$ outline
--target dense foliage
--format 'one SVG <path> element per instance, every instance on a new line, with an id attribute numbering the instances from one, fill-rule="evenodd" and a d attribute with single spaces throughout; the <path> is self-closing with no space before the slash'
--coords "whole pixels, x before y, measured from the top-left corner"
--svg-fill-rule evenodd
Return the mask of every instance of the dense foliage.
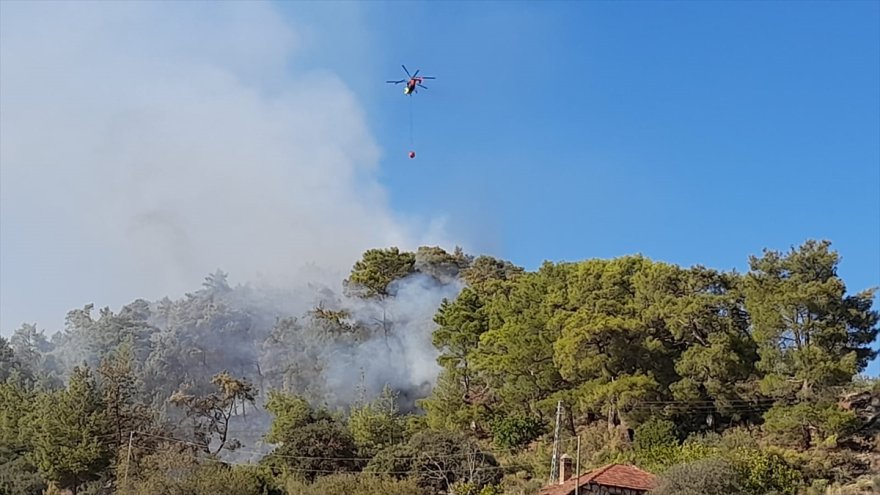
<path id="1" fill-rule="evenodd" d="M 532 273 L 503 260 L 428 247 L 409 253 L 396 248 L 367 250 L 337 291 L 327 287 L 288 292 L 229 285 L 222 271 L 208 276 L 201 289 L 179 300 L 135 301 L 116 312 L 87 305 L 68 314 L 66 328 L 50 337 L 27 323 L 0 345 L 0 494 L 72 493 L 170 494 L 429 493 L 470 494 L 533 493 L 547 482 L 556 409 L 562 405 L 561 449 L 572 456 L 580 438 L 582 467 L 590 468 L 611 462 L 633 463 L 660 476 L 655 493 L 815 494 L 871 485 L 880 459 L 880 385 L 857 376 L 877 353 L 870 348 L 880 331 L 873 290 L 850 293 L 837 273 L 838 255 L 827 242 L 808 241 L 798 248 L 750 257 L 748 273 L 724 272 L 700 266 L 686 268 L 637 256 L 545 264 Z"/>

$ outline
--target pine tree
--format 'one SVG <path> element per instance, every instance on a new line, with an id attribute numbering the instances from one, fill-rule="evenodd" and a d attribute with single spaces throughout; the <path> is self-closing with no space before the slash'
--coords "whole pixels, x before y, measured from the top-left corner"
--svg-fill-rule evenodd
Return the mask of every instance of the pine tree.
<path id="1" fill-rule="evenodd" d="M 33 448 L 31 455 L 32 460 L 46 479 L 56 483 L 59 487 L 70 489 L 75 495 L 79 486 L 85 482 L 101 478 L 110 464 L 112 455 L 106 441 L 113 433 L 106 417 L 105 408 L 97 383 L 88 367 L 75 367 L 66 389 L 40 396 L 27 424 Z"/>

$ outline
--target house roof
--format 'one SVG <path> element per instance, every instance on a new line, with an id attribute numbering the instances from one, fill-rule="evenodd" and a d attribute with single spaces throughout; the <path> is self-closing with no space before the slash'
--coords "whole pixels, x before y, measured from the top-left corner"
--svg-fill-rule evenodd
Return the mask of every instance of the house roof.
<path id="1" fill-rule="evenodd" d="M 573 492 L 577 483 L 582 487 L 591 483 L 602 486 L 648 491 L 654 488 L 656 477 L 652 474 L 630 465 L 616 464 L 610 464 L 582 474 L 579 478 L 574 477 L 562 484 L 556 484 L 545 487 L 540 491 L 538 495 L 568 495 Z"/>

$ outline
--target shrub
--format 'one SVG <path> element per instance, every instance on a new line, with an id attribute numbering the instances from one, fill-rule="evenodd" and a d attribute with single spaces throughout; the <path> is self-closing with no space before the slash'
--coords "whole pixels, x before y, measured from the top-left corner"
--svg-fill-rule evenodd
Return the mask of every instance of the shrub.
<path id="1" fill-rule="evenodd" d="M 740 449 L 727 453 L 725 457 L 733 464 L 741 475 L 746 494 L 763 495 L 770 493 L 777 493 L 781 495 L 795 495 L 801 482 L 801 476 L 799 472 L 785 461 L 780 455 L 759 450 L 749 449 Z"/>
<path id="2" fill-rule="evenodd" d="M 529 443 L 539 437 L 544 431 L 545 425 L 540 421 L 530 417 L 518 415 L 505 416 L 496 420 L 491 423 L 491 431 L 495 445 L 502 449 L 509 450 L 515 450 Z"/>
<path id="3" fill-rule="evenodd" d="M 607 423 L 599 421 L 589 425 L 580 432 L 582 447 L 582 458 L 586 465 L 596 466 L 608 463 L 617 458 L 624 452 L 631 451 L 631 446 L 627 433 L 617 427 L 609 429 Z"/>
<path id="4" fill-rule="evenodd" d="M 397 480 L 365 474 L 335 474 L 317 478 L 312 484 L 300 480 L 290 479 L 285 486 L 287 494 L 296 495 L 417 495 L 422 492 L 413 480 Z"/>
<path id="5" fill-rule="evenodd" d="M 675 434 L 675 425 L 672 421 L 655 418 L 652 419 L 642 424 L 636 428 L 634 438 L 634 446 L 637 451 L 644 451 L 656 448 L 665 448 L 678 445 L 678 439 Z"/>
<path id="6" fill-rule="evenodd" d="M 674 432 L 675 426 L 671 421 L 658 419 L 651 419 L 637 428 L 635 432 L 634 445 L 634 450 L 636 461 L 650 471 L 661 472 L 676 462 L 680 449 L 677 437 Z"/>
<path id="7" fill-rule="evenodd" d="M 659 486 L 650 494 L 655 495 L 740 495 L 744 493 L 742 476 L 729 461 L 721 459 L 705 459 L 676 465 L 670 468 L 661 480 Z"/>

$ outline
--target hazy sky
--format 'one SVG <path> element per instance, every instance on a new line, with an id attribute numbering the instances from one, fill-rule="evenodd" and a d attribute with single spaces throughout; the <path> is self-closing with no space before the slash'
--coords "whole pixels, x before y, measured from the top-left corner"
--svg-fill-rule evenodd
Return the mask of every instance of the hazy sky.
<path id="1" fill-rule="evenodd" d="M 137 297 L 154 298 L 196 288 L 205 274 L 222 267 L 234 281 L 292 279 L 308 262 L 344 273 L 364 248 L 391 245 L 454 244 L 500 256 L 532 269 L 542 262 L 641 253 L 656 260 L 745 271 L 748 257 L 766 247 L 785 250 L 810 238 L 829 238 L 844 257 L 839 271 L 852 291 L 880 285 L 880 6 L 873 2 L 588 2 L 134 3 L 1 3 L 0 13 L 0 332 L 8 334 L 26 320 L 52 331 L 60 327 L 65 311 L 91 302 L 116 307 Z M 384 80 L 402 77 L 401 63 L 439 78 L 411 100 Z"/>

